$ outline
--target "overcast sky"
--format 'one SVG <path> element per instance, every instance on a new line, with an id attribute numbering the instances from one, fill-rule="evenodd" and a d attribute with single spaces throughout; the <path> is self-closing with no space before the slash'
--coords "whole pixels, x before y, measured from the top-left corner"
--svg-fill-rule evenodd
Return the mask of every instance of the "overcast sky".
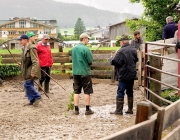
<path id="1" fill-rule="evenodd" d="M 56 1 L 68 3 L 75 3 L 82 4 L 93 7 L 100 9 L 107 10 L 120 13 L 130 13 L 138 15 L 141 15 L 143 12 L 143 7 L 142 5 L 138 3 L 134 4 L 130 3 L 129 0 L 110 0 L 112 1 L 108 0 L 53 0 Z"/>

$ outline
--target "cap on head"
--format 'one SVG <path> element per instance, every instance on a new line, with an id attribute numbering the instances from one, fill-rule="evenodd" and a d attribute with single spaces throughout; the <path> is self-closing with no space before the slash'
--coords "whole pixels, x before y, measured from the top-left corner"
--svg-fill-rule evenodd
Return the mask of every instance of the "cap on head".
<path id="1" fill-rule="evenodd" d="M 44 34 L 42 38 L 46 39 L 50 39 L 49 35 L 48 34 Z"/>
<path id="2" fill-rule="evenodd" d="M 33 32 L 29 32 L 26 34 L 28 37 L 29 38 L 33 36 L 35 36 L 35 34 Z"/>
<path id="3" fill-rule="evenodd" d="M 128 35 L 123 34 L 120 38 L 119 41 L 125 40 L 129 40 L 129 39 Z"/>
<path id="4" fill-rule="evenodd" d="M 80 39 L 85 38 L 90 38 L 86 33 L 82 33 L 80 36 Z"/>
<path id="5" fill-rule="evenodd" d="M 28 39 L 28 36 L 24 34 L 23 35 L 22 34 L 20 38 L 18 38 L 18 40 L 27 39 Z"/>

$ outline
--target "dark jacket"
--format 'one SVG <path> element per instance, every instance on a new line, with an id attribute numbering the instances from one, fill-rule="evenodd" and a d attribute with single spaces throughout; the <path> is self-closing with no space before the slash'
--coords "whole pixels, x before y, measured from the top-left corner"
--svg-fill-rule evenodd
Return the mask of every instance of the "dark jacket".
<path id="1" fill-rule="evenodd" d="M 169 22 L 171 23 L 166 24 L 163 29 L 162 38 L 162 39 L 166 38 L 165 39 L 173 38 L 174 36 L 175 31 L 178 30 L 178 26 L 177 23 L 173 22 Z"/>
<path id="2" fill-rule="evenodd" d="M 122 48 L 118 50 L 114 58 L 111 58 L 111 65 L 114 65 L 115 67 L 115 76 L 117 81 L 123 81 L 132 80 L 136 78 L 136 62 L 138 61 L 137 54 L 137 50 L 132 46 L 128 43 L 123 46 L 122 47 Z"/>
<path id="3" fill-rule="evenodd" d="M 33 78 L 30 76 L 32 75 L 30 74 L 35 74 L 35 78 L 32 79 L 34 79 L 39 78 L 40 78 L 40 67 L 37 54 L 36 48 L 34 44 L 28 44 L 23 50 L 21 60 L 21 68 L 22 78 L 23 76 L 24 80 L 29 80 Z"/>

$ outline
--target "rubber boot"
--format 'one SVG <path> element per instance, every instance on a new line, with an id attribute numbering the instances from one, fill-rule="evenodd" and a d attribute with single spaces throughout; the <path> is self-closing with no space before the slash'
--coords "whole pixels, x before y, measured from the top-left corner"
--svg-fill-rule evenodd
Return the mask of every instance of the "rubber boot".
<path id="1" fill-rule="evenodd" d="M 44 91 L 47 93 L 49 93 L 49 82 L 45 82 L 44 85 Z"/>
<path id="2" fill-rule="evenodd" d="M 132 111 L 133 107 L 133 97 L 128 97 L 128 110 L 124 113 L 129 114 L 133 114 L 133 109 Z"/>
<path id="3" fill-rule="evenodd" d="M 123 109 L 124 99 L 122 98 L 117 98 L 116 101 L 116 110 L 114 112 L 110 112 L 110 114 L 123 115 Z"/>
<path id="4" fill-rule="evenodd" d="M 42 86 L 42 82 L 41 84 L 39 81 L 38 86 L 39 84 L 38 88 L 38 92 L 42 91 L 42 88 L 41 90 Z M 41 87 L 41 88 L 39 87 L 40 85 Z"/>

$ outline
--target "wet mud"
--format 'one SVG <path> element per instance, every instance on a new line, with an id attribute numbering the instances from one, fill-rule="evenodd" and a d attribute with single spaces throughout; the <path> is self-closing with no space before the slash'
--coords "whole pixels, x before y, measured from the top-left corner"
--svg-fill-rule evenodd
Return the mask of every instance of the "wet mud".
<path id="1" fill-rule="evenodd" d="M 25 93 L 23 89 L 23 81 L 19 80 L 5 80 L 0 88 L 0 109 L 1 107 L 0 116 L 0 140 L 31 140 L 29 139 L 37 140 L 86 140 L 84 139 L 93 140 L 97 140 L 97 139 L 111 134 L 132 126 L 135 124 L 136 108 L 136 104 L 142 100 L 143 96 L 139 90 L 134 90 L 134 109 L 133 107 L 134 115 L 126 115 L 125 112 L 127 109 L 127 99 L 125 95 L 125 102 L 123 111 L 125 115 L 110 115 L 109 112 L 114 111 L 115 107 L 115 100 L 117 85 L 99 84 L 93 84 L 94 92 L 91 96 L 91 109 L 96 112 L 92 115 L 88 116 L 85 115 L 84 96 L 82 93 L 80 96 L 80 114 L 77 116 L 73 115 L 73 111 L 67 111 L 68 104 L 70 95 L 73 90 L 72 86 L 73 80 L 57 80 L 59 84 L 63 86 L 67 90 L 65 91 L 55 83 L 56 82 L 51 81 L 50 86 L 50 93 L 48 94 L 50 98 L 48 98 L 42 93 L 43 100 L 38 107 L 30 106 L 24 106 L 24 104 L 28 103 L 27 97 L 25 97 Z"/>

